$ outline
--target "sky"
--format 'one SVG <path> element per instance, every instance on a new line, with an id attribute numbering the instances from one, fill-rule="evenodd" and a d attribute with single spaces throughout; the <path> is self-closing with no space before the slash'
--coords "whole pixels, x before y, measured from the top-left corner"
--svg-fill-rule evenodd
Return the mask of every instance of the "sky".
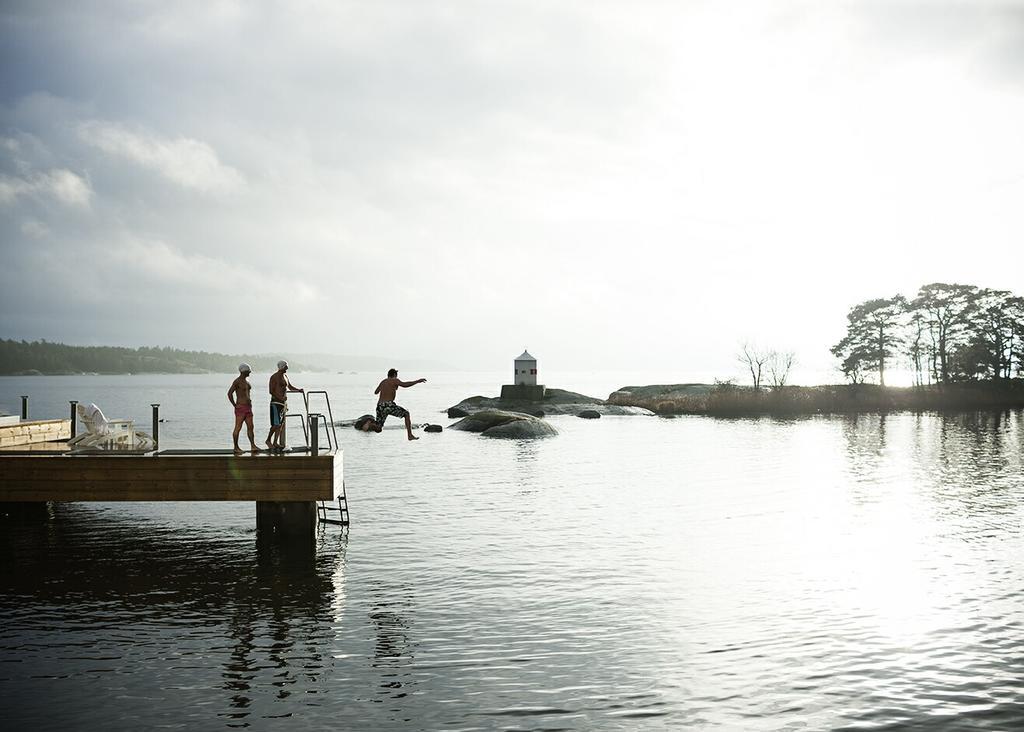
<path id="1" fill-rule="evenodd" d="M 1024 293 L 1024 3 L 958 2 L 336 2 L 7 2 L 0 7 L 0 337 L 91 345 L 156 345 L 234 353 L 319 352 L 428 359 L 471 369 L 503 369 L 527 346 L 543 366 L 558 370 L 657 370 L 685 381 L 742 375 L 736 356 L 744 341 L 796 354 L 798 375 L 836 374 L 829 348 L 843 336 L 847 310 L 866 299 L 912 293 L 930 281 L 960 282 Z"/>

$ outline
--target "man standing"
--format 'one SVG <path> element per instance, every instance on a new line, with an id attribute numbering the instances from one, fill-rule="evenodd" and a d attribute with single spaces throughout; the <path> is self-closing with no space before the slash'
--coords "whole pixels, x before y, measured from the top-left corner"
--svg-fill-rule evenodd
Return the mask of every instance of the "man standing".
<path id="1" fill-rule="evenodd" d="M 249 440 L 251 445 L 251 452 L 257 453 L 262 451 L 256 447 L 254 440 L 254 434 L 253 413 L 251 399 L 251 386 L 247 380 L 251 372 L 250 365 L 243 363 L 238 366 L 240 374 L 232 383 L 227 393 L 228 400 L 232 404 L 235 414 L 235 424 L 233 434 L 233 443 L 235 456 L 244 453 L 239 446 L 238 440 L 242 425 L 245 423 Z"/>
<path id="2" fill-rule="evenodd" d="M 412 434 L 410 415 L 408 411 L 394 402 L 398 387 L 410 387 L 427 381 L 424 377 L 411 382 L 406 382 L 399 380 L 397 370 L 393 368 L 388 371 L 387 378 L 381 381 L 374 393 L 379 395 L 376 411 L 376 423 L 381 429 L 388 415 L 393 415 L 404 418 L 409 441 L 419 439 Z"/>
<path id="3" fill-rule="evenodd" d="M 283 428 L 284 418 L 287 411 L 287 392 L 300 392 L 304 393 L 304 389 L 293 386 L 289 381 L 286 375 L 288 364 L 284 359 L 277 363 L 278 370 L 270 377 L 269 383 L 270 399 L 270 422 L 271 426 L 266 443 L 269 449 L 284 449 Z"/>

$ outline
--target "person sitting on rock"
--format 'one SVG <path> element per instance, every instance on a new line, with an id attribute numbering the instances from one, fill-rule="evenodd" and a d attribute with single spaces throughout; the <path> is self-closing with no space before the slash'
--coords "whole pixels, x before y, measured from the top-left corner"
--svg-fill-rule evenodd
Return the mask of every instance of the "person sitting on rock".
<path id="1" fill-rule="evenodd" d="M 402 407 L 396 404 L 394 400 L 399 387 L 410 387 L 427 381 L 424 377 L 410 382 L 401 381 L 398 377 L 398 371 L 393 368 L 388 371 L 387 378 L 381 381 L 374 393 L 379 395 L 378 403 L 376 409 L 376 422 L 382 428 L 387 416 L 392 415 L 404 418 L 407 431 L 408 441 L 419 439 L 412 434 L 411 419 L 408 411 Z"/>

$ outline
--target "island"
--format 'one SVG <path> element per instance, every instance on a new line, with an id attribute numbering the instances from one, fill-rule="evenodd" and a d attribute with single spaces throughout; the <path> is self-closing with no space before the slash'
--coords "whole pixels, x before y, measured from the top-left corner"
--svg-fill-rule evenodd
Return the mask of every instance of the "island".
<path id="1" fill-rule="evenodd" d="M 584 412 L 595 412 L 599 415 L 650 416 L 655 413 L 649 409 L 636 405 L 625 405 L 610 403 L 609 401 L 557 388 L 545 388 L 543 397 L 535 400 L 495 397 L 471 396 L 446 410 L 449 417 L 454 418 L 464 417 L 486 410 L 495 410 L 518 413 L 539 417 L 554 415 L 587 416 Z"/>

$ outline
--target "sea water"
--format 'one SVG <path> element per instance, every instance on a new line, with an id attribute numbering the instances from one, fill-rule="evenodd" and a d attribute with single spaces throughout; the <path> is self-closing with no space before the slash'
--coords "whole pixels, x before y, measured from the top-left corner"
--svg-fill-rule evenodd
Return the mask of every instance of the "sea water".
<path id="1" fill-rule="evenodd" d="M 58 503 L 50 521 L 0 524 L 0 712 L 10 729 L 558 729 L 1018 729 L 1024 727 L 1024 413 L 989 413 L 741 419 L 629 417 L 549 417 L 561 434 L 545 441 L 501 441 L 446 429 L 409 444 L 399 428 L 370 435 L 339 427 L 352 520 L 350 530 L 321 526 L 312 558 L 257 546 L 253 503 Z M 151 402 L 160 402 L 162 447 L 229 447 L 233 415 L 225 395 L 232 376 L 9 377 L 0 379 L 0 406 L 16 412 L 27 393 L 32 417 L 64 417 L 70 399 L 95 402 L 111 417 L 131 417 L 148 430 Z M 451 424 L 440 410 L 472 394 L 496 395 L 503 374 L 426 374 L 429 383 L 399 392 L 415 423 Z M 293 374 L 295 384 L 329 390 L 336 421 L 372 411 L 379 374 Z M 658 375 L 566 374 L 548 384 L 600 396 L 625 383 L 668 381 Z M 266 374 L 253 376 L 258 442 L 267 436 Z"/>

